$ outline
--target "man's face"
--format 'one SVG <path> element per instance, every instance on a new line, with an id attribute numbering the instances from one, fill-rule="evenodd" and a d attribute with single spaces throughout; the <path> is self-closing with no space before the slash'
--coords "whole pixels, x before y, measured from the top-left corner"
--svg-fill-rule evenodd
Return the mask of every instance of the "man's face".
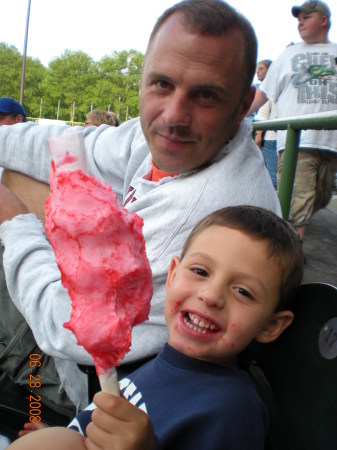
<path id="1" fill-rule="evenodd" d="M 236 132 L 241 121 L 249 107 L 254 95 L 251 91 L 242 100 L 242 88 L 244 76 L 243 51 L 243 40 L 240 32 L 235 30 L 220 36 L 205 36 L 189 33 L 179 22 L 180 14 L 174 14 L 161 26 L 150 45 L 145 59 L 140 89 L 140 113 L 142 128 L 151 151 L 154 163 L 159 169 L 172 173 L 180 173 L 195 169 L 210 161 Z"/>
<path id="2" fill-rule="evenodd" d="M 14 116 L 10 114 L 0 112 L 0 126 L 3 125 L 13 125 L 19 122 L 21 122 L 23 121 L 23 117 L 20 115 Z"/>

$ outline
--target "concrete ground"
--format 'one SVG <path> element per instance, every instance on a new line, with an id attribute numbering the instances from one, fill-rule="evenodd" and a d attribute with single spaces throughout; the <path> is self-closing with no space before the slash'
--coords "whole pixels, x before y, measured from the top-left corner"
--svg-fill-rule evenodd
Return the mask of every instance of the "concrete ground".
<path id="1" fill-rule="evenodd" d="M 313 216 L 309 225 L 308 223 L 304 239 L 303 248 L 306 260 L 303 283 L 318 282 L 328 283 L 337 286 L 337 195 L 334 195 L 328 206 L 324 209 L 319 211 Z"/>

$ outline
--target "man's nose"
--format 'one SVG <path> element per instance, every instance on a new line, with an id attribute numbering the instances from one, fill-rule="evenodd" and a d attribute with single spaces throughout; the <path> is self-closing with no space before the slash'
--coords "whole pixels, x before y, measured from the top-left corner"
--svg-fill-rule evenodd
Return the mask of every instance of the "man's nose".
<path id="1" fill-rule="evenodd" d="M 182 93 L 176 90 L 177 91 L 173 91 L 171 95 L 167 97 L 166 102 L 165 108 L 163 113 L 163 117 L 167 125 L 171 127 L 180 126 L 189 126 L 191 123 L 191 101 Z"/>

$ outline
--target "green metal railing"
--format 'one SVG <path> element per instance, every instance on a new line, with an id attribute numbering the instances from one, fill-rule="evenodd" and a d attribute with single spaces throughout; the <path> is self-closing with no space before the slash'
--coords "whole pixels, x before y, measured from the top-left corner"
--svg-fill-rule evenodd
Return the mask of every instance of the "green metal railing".
<path id="1" fill-rule="evenodd" d="M 283 165 L 278 193 L 282 211 L 283 218 L 288 219 L 290 210 L 291 200 L 296 168 L 300 135 L 302 129 L 319 129 L 330 130 L 337 129 L 337 111 L 326 112 L 272 120 L 253 122 L 253 130 L 287 130 L 287 134 Z"/>

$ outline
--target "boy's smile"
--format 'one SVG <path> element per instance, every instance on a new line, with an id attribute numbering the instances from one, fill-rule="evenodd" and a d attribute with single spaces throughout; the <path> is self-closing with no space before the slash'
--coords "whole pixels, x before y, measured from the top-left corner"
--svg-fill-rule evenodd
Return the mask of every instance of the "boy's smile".
<path id="1" fill-rule="evenodd" d="M 181 262 L 177 256 L 172 260 L 167 281 L 167 297 L 165 307 L 165 315 L 170 334 L 169 344 L 178 350 L 192 357 L 213 363 L 234 367 L 236 366 L 236 355 L 246 347 L 255 337 L 259 337 L 272 318 L 278 301 L 281 278 L 280 269 L 277 261 L 269 256 L 266 242 L 252 238 L 237 230 L 214 225 L 202 231 L 193 241 Z"/>

